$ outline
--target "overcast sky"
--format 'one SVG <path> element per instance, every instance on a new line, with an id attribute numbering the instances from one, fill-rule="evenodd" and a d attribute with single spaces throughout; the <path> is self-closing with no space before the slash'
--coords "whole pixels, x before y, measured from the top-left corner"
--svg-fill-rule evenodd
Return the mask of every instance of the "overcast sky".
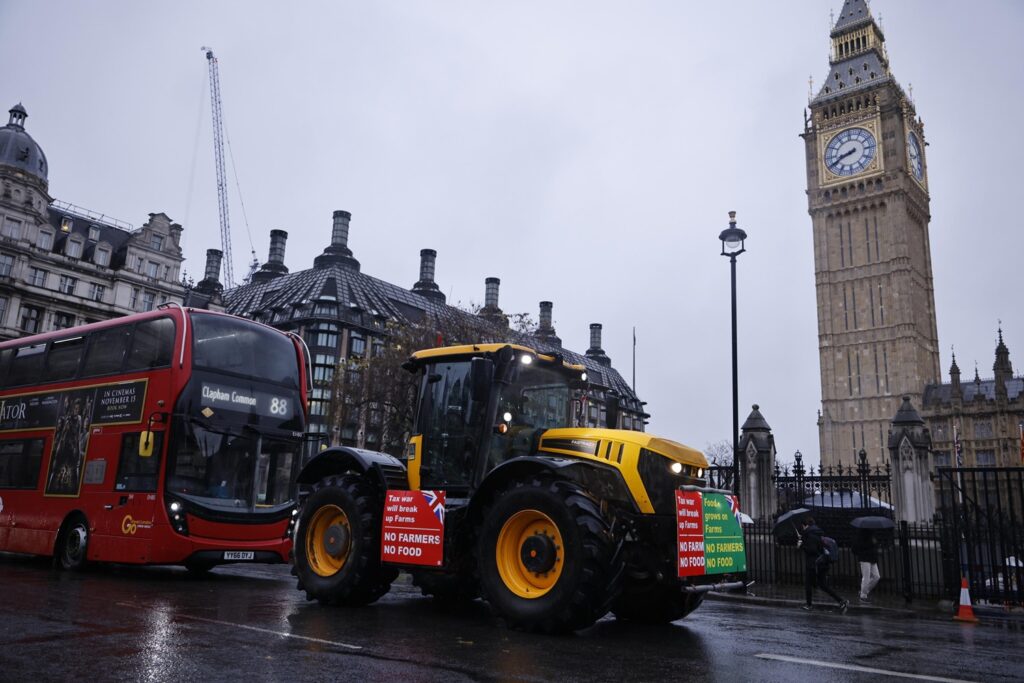
<path id="1" fill-rule="evenodd" d="M 304 270 L 329 242 L 333 209 L 353 213 L 349 246 L 368 274 L 409 287 L 418 279 L 419 249 L 437 249 L 437 281 L 452 303 L 482 303 L 485 276 L 501 277 L 500 307 L 537 316 L 538 301 L 554 301 L 554 323 L 567 348 L 586 350 L 590 322 L 604 323 L 604 348 L 625 378 L 631 375 L 631 330 L 637 329 L 636 389 L 652 414 L 649 431 L 699 447 L 731 437 L 729 270 L 717 238 L 733 209 L 750 238 L 738 264 L 740 422 L 758 402 L 785 461 L 798 449 L 817 462 L 820 391 L 812 243 L 801 132 L 811 76 L 817 89 L 828 72 L 829 16 L 843 1 L 643 2 L 172 2 L 0 2 L 0 107 L 25 104 L 28 130 L 48 155 L 50 195 L 140 226 L 151 212 L 164 212 L 184 226 L 185 268 L 200 280 L 206 249 L 220 247 L 206 60 L 199 47 L 211 45 L 220 61 L 223 113 L 249 229 L 229 167 L 234 272 L 244 275 L 253 242 L 259 261 L 266 262 L 270 229 L 288 230 L 286 266 Z M 951 345 L 966 377 L 991 377 L 998 319 L 1015 363 L 1024 364 L 1024 324 L 1017 305 L 1024 246 L 1020 213 L 1024 63 L 1018 50 L 1024 3 L 1004 1 L 874 0 L 872 12 L 881 17 L 894 76 L 908 89 L 925 124 L 932 216 L 930 228 L 942 369 L 948 372 Z"/>

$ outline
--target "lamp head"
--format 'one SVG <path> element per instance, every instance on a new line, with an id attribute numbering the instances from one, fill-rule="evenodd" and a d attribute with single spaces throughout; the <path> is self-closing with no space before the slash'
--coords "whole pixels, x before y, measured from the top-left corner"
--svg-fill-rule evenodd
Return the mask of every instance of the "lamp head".
<path id="1" fill-rule="evenodd" d="M 722 242 L 722 255 L 733 257 L 737 256 L 745 251 L 744 243 L 747 235 L 744 231 L 736 226 L 736 211 L 729 211 L 730 220 L 729 227 L 721 232 L 719 238 Z"/>

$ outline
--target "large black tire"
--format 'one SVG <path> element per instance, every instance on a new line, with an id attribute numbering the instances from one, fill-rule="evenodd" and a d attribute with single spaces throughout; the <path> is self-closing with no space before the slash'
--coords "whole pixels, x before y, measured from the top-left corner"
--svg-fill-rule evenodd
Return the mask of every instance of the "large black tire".
<path id="1" fill-rule="evenodd" d="M 67 519 L 57 539 L 55 558 L 57 565 L 64 570 L 79 571 L 85 566 L 89 537 L 88 523 L 85 517 L 79 514 L 75 514 Z"/>
<path id="2" fill-rule="evenodd" d="M 360 606 L 372 603 L 388 592 L 391 584 L 398 574 L 396 569 L 383 566 L 380 561 L 380 534 L 383 503 L 376 491 L 358 474 L 347 474 L 326 478 L 317 483 L 302 507 L 298 522 L 299 528 L 294 547 L 294 568 L 298 581 L 298 589 L 306 593 L 307 599 L 333 605 Z"/>
<path id="3" fill-rule="evenodd" d="M 658 583 L 654 581 L 638 582 L 627 579 L 622 592 L 613 604 L 612 610 L 617 619 L 627 620 L 650 624 L 664 624 L 683 618 L 699 607 L 704 598 L 704 593 L 685 593 L 675 581 Z"/>
<path id="4" fill-rule="evenodd" d="M 551 633 L 575 630 L 589 626 L 608 612 L 611 600 L 617 592 L 613 584 L 621 575 L 613 537 L 596 501 L 581 488 L 572 482 L 544 478 L 518 483 L 498 496 L 484 517 L 478 544 L 481 589 L 491 608 L 513 628 Z"/>

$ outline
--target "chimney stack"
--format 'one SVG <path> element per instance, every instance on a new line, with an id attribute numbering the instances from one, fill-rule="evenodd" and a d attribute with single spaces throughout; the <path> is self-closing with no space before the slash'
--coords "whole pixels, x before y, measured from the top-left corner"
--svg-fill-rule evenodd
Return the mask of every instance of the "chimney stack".
<path id="1" fill-rule="evenodd" d="M 602 341 L 602 324 L 593 322 L 590 326 L 590 347 L 585 353 L 586 356 L 591 358 L 603 365 L 609 367 L 611 366 L 611 361 L 604 351 L 601 347 Z"/>
<path id="2" fill-rule="evenodd" d="M 540 309 L 539 316 L 539 324 L 537 332 L 537 336 L 557 346 L 561 347 L 561 340 L 556 334 L 552 322 L 552 312 L 553 304 L 549 301 L 541 301 L 539 304 Z"/>
<path id="3" fill-rule="evenodd" d="M 268 260 L 260 269 L 252 275 L 251 282 L 258 283 L 266 282 L 275 278 L 288 274 L 288 269 L 284 264 L 285 248 L 288 232 L 277 229 L 270 232 L 270 244 Z"/>
<path id="4" fill-rule="evenodd" d="M 206 260 L 204 278 L 195 286 L 195 290 L 200 293 L 211 297 L 219 295 L 223 291 L 223 287 L 219 280 L 223 254 L 220 250 L 214 249 L 208 249 L 206 253 Z"/>
<path id="5" fill-rule="evenodd" d="M 208 249 L 206 253 L 206 260 L 204 280 L 207 281 L 219 282 L 219 278 L 223 255 L 222 251 L 215 249 Z"/>
<path id="6" fill-rule="evenodd" d="M 425 297 L 432 298 L 444 303 L 446 298 L 434 281 L 435 271 L 435 264 L 437 252 L 432 249 L 422 249 L 420 252 L 420 269 L 419 280 L 413 287 L 412 291 Z"/>
<path id="7" fill-rule="evenodd" d="M 489 277 L 485 279 L 485 303 L 483 307 L 479 312 L 480 316 L 502 326 L 508 327 L 508 319 L 498 307 L 500 279 L 496 277 Z"/>
<path id="8" fill-rule="evenodd" d="M 349 234 L 350 212 L 341 210 L 335 210 L 333 216 L 331 244 L 326 248 L 322 254 L 314 259 L 314 268 L 324 268 L 336 264 L 359 271 L 360 263 L 354 258 L 352 252 L 347 245 Z"/>
<path id="9" fill-rule="evenodd" d="M 488 277 L 485 281 L 485 308 L 488 308 L 500 310 L 498 307 L 499 293 L 500 279 L 496 277 Z"/>

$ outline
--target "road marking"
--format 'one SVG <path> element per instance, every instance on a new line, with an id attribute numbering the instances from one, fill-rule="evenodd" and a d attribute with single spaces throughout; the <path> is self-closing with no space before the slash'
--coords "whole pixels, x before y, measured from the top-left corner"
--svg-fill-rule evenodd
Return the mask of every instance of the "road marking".
<path id="1" fill-rule="evenodd" d="M 197 616 L 163 611 L 173 619 L 190 620 L 232 627 L 315 643 L 335 646 L 352 650 L 363 650 L 362 646 L 301 635 L 232 622 L 201 617 Z M 122 602 L 117 604 L 137 608 L 144 608 L 144 606 Z"/>
<path id="2" fill-rule="evenodd" d="M 947 683 L 972 683 L 963 679 L 957 679 L 887 670 L 850 664 L 834 663 L 775 654 L 760 653 L 755 655 L 757 658 L 829 668 L 885 675 L 889 676 Z"/>

